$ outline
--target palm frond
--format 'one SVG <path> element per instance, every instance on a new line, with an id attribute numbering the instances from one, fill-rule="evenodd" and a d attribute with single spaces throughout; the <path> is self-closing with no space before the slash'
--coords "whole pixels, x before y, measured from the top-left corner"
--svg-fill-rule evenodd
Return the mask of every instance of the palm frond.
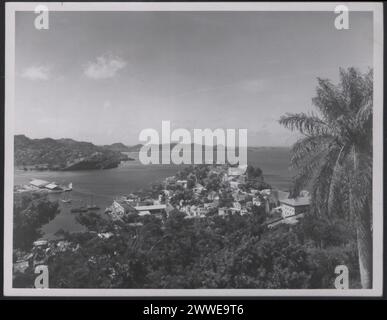
<path id="1" fill-rule="evenodd" d="M 307 136 L 298 140 L 293 146 L 291 154 L 291 163 L 293 168 L 299 168 L 302 164 L 302 163 L 307 161 L 323 151 L 329 149 L 331 145 L 335 143 L 335 137 L 330 134 L 326 134 L 322 135 L 312 136 Z"/>
<path id="2" fill-rule="evenodd" d="M 326 155 L 326 157 L 322 160 L 322 164 L 319 171 L 316 174 L 313 179 L 314 183 L 312 189 L 312 206 L 316 212 L 323 213 L 329 216 L 330 214 L 328 206 L 329 193 L 331 189 L 332 177 L 333 172 L 336 164 L 338 163 L 338 159 L 341 148 L 335 147 L 330 150 Z"/>
<path id="3" fill-rule="evenodd" d="M 370 210 L 372 201 L 372 154 L 373 76 L 372 68 L 367 74 L 362 74 L 354 68 L 340 69 L 340 81 L 339 85 L 333 85 L 328 79 L 318 79 L 318 85 L 313 103 L 320 111 L 322 118 L 313 114 L 299 113 L 289 113 L 280 118 L 279 123 L 291 130 L 297 130 L 305 136 L 294 144 L 292 149 L 291 164 L 298 172 L 294 179 L 293 195 L 296 196 L 301 188 L 311 183 L 312 209 L 321 214 L 329 214 L 345 209 L 344 215 L 351 215 L 351 219 L 364 214 L 372 214 Z M 369 210 L 363 210 L 366 206 Z"/>
<path id="4" fill-rule="evenodd" d="M 373 110 L 372 105 L 373 107 L 373 103 L 372 100 L 370 100 L 360 108 L 356 116 L 357 125 L 359 126 L 363 126 L 362 123 L 364 123 L 368 121 L 372 121 Z"/>
<path id="5" fill-rule="evenodd" d="M 303 164 L 296 168 L 298 172 L 296 176 L 293 179 L 293 183 L 292 196 L 297 197 L 302 188 L 306 187 L 309 183 L 315 179 L 316 173 L 320 171 L 323 164 L 323 160 L 328 152 L 327 148 L 315 153 L 313 157 L 308 157 L 308 159 L 303 162 Z"/>
<path id="6" fill-rule="evenodd" d="M 325 122 L 315 115 L 311 114 L 309 115 L 305 113 L 287 113 L 279 119 L 279 123 L 283 125 L 287 128 L 293 131 L 296 130 L 300 131 L 302 134 L 311 135 L 324 135 L 329 133 L 329 126 Z"/>
<path id="7" fill-rule="evenodd" d="M 331 178 L 329 182 L 329 189 L 327 203 L 327 211 L 331 214 L 334 210 L 336 203 L 340 201 L 339 197 L 341 196 L 340 190 L 342 189 L 345 182 L 344 175 L 349 172 L 346 172 L 345 159 L 347 155 L 346 146 L 342 146 L 337 156 L 337 160 L 333 167 Z"/>
<path id="8" fill-rule="evenodd" d="M 345 98 L 348 108 L 348 110 L 354 117 L 363 103 L 365 90 L 364 82 L 364 78 L 362 74 L 358 70 L 354 68 L 348 68 L 347 70 L 340 68 L 340 85 L 342 90 L 342 94 Z"/>
<path id="9" fill-rule="evenodd" d="M 313 104 L 318 108 L 323 115 L 327 123 L 335 124 L 337 119 L 341 116 L 348 117 L 349 113 L 349 110 L 347 106 L 347 102 L 340 89 L 336 86 L 331 83 L 330 80 L 318 78 L 318 86 L 316 90 L 316 96 L 312 100 Z"/>

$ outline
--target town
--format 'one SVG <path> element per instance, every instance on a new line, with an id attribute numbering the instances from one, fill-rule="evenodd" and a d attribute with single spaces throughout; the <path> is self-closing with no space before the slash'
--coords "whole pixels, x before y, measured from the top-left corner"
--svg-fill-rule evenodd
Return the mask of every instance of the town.
<path id="1" fill-rule="evenodd" d="M 134 193 L 124 196 L 120 196 L 115 199 L 110 207 L 106 208 L 105 212 L 115 220 L 121 220 L 125 217 L 142 217 L 148 215 L 153 215 L 161 219 L 168 216 L 171 211 L 178 211 L 185 214 L 185 219 L 201 219 L 216 215 L 223 216 L 237 214 L 242 215 L 261 214 L 265 215 L 265 223 L 270 228 L 282 223 L 291 224 L 297 223 L 298 219 L 303 217 L 304 213 L 308 211 L 310 200 L 309 193 L 302 190 L 297 198 L 289 198 L 291 193 L 272 188 L 264 181 L 262 173 L 259 168 L 255 168 L 251 166 L 209 165 L 189 166 L 174 176 L 166 178 L 161 184 L 155 184 L 150 192 Z"/>
<path id="2" fill-rule="evenodd" d="M 217 216 L 223 218 L 231 215 L 250 216 L 258 216 L 260 223 L 270 229 L 283 224 L 292 225 L 297 224 L 309 209 L 310 203 L 310 197 L 308 191 L 301 191 L 298 197 L 289 199 L 290 193 L 273 188 L 265 182 L 261 169 L 248 165 L 215 165 L 194 165 L 185 167 L 174 176 L 169 177 L 160 183 L 154 183 L 148 190 L 138 191 L 125 196 L 118 196 L 105 211 L 113 224 L 122 224 L 135 228 L 143 226 L 148 216 L 152 216 L 165 222 L 172 212 L 183 214 L 185 219 L 210 219 Z M 49 241 L 42 238 L 33 243 L 32 250 L 26 253 L 20 252 L 16 253 L 17 258 L 14 264 L 15 270 L 24 273 L 27 268 L 47 263 L 48 258 L 67 251 L 75 252 L 79 249 L 79 244 L 60 238 L 55 241 Z M 63 193 L 63 187 L 42 180 L 34 179 L 28 185 L 23 187 L 33 192 L 40 192 L 44 190 L 56 190 Z M 113 236 L 113 232 L 89 231 L 96 234 L 98 238 L 107 240 Z M 97 213 L 91 211 L 92 215 Z"/>

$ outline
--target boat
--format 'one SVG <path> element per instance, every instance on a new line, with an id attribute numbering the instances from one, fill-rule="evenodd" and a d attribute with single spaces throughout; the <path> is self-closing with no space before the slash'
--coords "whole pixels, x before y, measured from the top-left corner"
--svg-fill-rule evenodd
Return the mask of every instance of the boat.
<path id="1" fill-rule="evenodd" d="M 96 205 L 88 205 L 87 208 L 89 210 L 98 210 L 101 208 Z"/>
<path id="2" fill-rule="evenodd" d="M 69 211 L 72 213 L 83 213 L 88 211 L 88 208 L 86 207 L 79 207 L 77 208 L 73 208 Z"/>

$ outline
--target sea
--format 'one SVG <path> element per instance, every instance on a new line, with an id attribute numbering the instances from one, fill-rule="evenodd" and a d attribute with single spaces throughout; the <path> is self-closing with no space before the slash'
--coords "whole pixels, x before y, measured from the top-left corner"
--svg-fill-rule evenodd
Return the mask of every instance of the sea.
<path id="1" fill-rule="evenodd" d="M 77 213 L 71 213 L 71 208 L 94 204 L 100 207 L 99 212 L 103 215 L 104 209 L 111 205 L 116 196 L 127 195 L 140 189 L 145 189 L 155 182 L 161 182 L 167 177 L 175 175 L 182 167 L 181 165 L 143 165 L 138 159 L 138 153 L 128 152 L 128 156 L 136 160 L 123 162 L 117 168 L 102 170 L 64 171 L 32 171 L 14 170 L 14 185 L 28 184 L 33 179 L 40 179 L 65 185 L 73 183 L 73 190 L 68 193 L 55 193 L 49 194 L 50 200 L 59 200 L 60 212 L 56 217 L 42 228 L 44 238 L 49 239 L 56 238 L 55 233 L 60 230 L 71 232 L 81 232 L 84 228 L 75 220 Z M 290 149 L 283 147 L 259 147 L 248 149 L 248 163 L 261 168 L 266 182 L 283 191 L 290 190 L 293 173 L 289 168 L 290 160 Z M 65 203 L 60 200 L 65 196 L 71 198 L 71 203 Z"/>

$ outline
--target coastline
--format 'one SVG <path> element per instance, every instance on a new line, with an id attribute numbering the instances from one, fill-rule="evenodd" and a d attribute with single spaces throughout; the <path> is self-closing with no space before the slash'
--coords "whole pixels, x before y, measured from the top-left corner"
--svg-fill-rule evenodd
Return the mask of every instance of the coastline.
<path id="1" fill-rule="evenodd" d="M 178 171 L 182 169 L 182 165 L 142 165 L 138 159 L 138 152 L 127 152 L 128 156 L 134 158 L 134 161 L 130 161 L 122 162 L 117 168 L 98 170 L 56 171 L 26 171 L 15 168 L 14 173 L 14 185 L 26 184 L 33 179 L 40 179 L 49 181 L 53 181 L 60 184 L 67 185 L 72 182 L 74 187 L 71 196 L 74 206 L 82 206 L 89 202 L 91 196 L 94 198 L 95 204 L 104 209 L 109 206 L 116 197 L 126 195 L 139 190 L 149 187 L 153 184 L 161 181 L 166 177 L 175 175 Z M 282 190 L 286 190 L 290 187 L 291 183 L 292 172 L 288 170 L 289 148 L 281 147 L 257 147 L 248 153 L 248 163 L 254 166 L 260 167 L 263 171 L 265 181 L 275 188 Z M 55 219 L 43 227 L 43 231 L 47 237 L 52 237 L 55 232 L 60 229 L 71 231 L 79 231 L 81 226 L 75 222 L 74 214 L 70 212 L 69 206 L 60 201 L 61 212 Z M 49 194 L 49 198 L 53 200 L 61 200 L 63 194 Z"/>

